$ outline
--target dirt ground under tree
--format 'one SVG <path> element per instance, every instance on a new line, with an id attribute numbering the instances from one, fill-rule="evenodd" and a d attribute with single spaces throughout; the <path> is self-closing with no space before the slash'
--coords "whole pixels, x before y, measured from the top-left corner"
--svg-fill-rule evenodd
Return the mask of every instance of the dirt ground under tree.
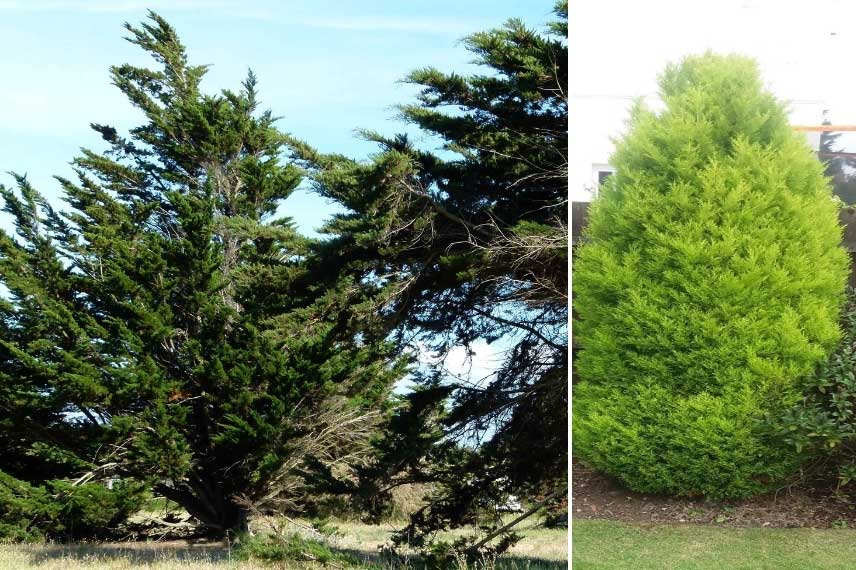
<path id="1" fill-rule="evenodd" d="M 714 502 L 642 494 L 627 490 L 614 480 L 596 472 L 578 460 L 574 460 L 572 475 L 572 517 L 576 519 L 603 519 L 628 522 L 682 524 L 700 523 L 743 527 L 804 528 L 856 528 L 856 503 L 846 501 L 833 493 L 833 486 L 829 482 L 795 485 L 761 496 L 746 500 Z"/>

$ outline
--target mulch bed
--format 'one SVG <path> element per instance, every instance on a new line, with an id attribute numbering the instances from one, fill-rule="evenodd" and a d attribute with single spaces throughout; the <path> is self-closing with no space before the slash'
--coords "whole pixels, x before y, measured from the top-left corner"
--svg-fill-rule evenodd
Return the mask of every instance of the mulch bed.
<path id="1" fill-rule="evenodd" d="M 713 502 L 641 494 L 628 490 L 612 479 L 596 472 L 575 459 L 572 466 L 572 517 L 578 519 L 606 519 L 626 522 L 684 524 L 699 523 L 723 526 L 792 528 L 797 527 L 820 528 L 856 528 L 856 504 L 846 502 L 832 494 L 832 486 L 827 483 L 789 487 L 770 494 L 743 501 Z"/>

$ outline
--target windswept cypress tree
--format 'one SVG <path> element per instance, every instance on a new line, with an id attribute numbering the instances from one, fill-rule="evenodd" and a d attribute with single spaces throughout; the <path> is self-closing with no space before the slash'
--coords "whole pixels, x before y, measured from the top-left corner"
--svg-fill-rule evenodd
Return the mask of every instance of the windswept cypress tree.
<path id="1" fill-rule="evenodd" d="M 576 368 L 581 381 L 574 390 L 574 453 L 638 491 L 713 497 L 742 497 L 762 490 L 794 469 L 794 451 L 765 437 L 761 419 L 794 403 L 800 394 L 800 382 L 824 361 L 839 339 L 838 317 L 843 303 L 847 266 L 835 204 L 822 167 L 801 136 L 789 127 L 784 106 L 763 89 L 756 64 L 744 57 L 704 54 L 669 67 L 659 81 L 665 110 L 657 114 L 640 106 L 634 110 L 628 134 L 619 142 L 612 162 L 617 170 L 591 208 L 587 238 L 574 261 L 575 336 L 582 348 Z"/>
<path id="2" fill-rule="evenodd" d="M 373 294 L 370 283 L 357 273 L 328 276 L 317 262 L 317 244 L 300 236 L 288 218 L 275 218 L 278 205 L 299 185 L 300 171 L 279 159 L 283 141 L 270 112 L 258 112 L 255 76 L 250 72 L 241 90 L 206 96 L 199 89 L 206 67 L 190 65 L 174 29 L 152 12 L 148 23 L 128 27 L 130 41 L 147 51 L 160 66 L 155 70 L 125 65 L 111 68 L 112 81 L 147 118 L 125 138 L 109 125 L 92 125 L 110 147 L 102 154 L 87 150 L 73 162 L 78 180 L 61 179 L 68 211 L 56 211 L 20 176 L 16 191 L 4 187 L 5 209 L 15 219 L 16 235 L 0 233 L 0 280 L 11 294 L 2 307 L 4 319 L 0 342 L 4 396 L 26 402 L 19 423 L 5 428 L 29 430 L 30 438 L 12 438 L 29 454 L 73 456 L 76 469 L 96 478 L 112 475 L 150 481 L 158 492 L 178 503 L 217 533 L 245 525 L 246 509 L 277 497 L 306 457 L 328 458 L 353 438 L 364 437 L 368 420 L 402 370 L 384 337 L 353 317 L 363 299 Z"/>
<path id="3" fill-rule="evenodd" d="M 326 226 L 336 250 L 329 258 L 331 268 L 373 267 L 386 286 L 378 304 L 387 325 L 403 343 L 417 338 L 439 354 L 482 340 L 502 346 L 506 358 L 489 378 L 458 379 L 437 368 L 426 372 L 379 444 L 377 461 L 362 472 L 364 485 L 357 493 L 375 507 L 392 486 L 414 481 L 433 481 L 439 493 L 400 536 L 412 542 L 443 527 L 467 523 L 484 505 L 503 501 L 508 492 L 562 494 L 567 480 L 567 308 L 567 2 L 558 2 L 547 32 L 529 29 L 520 20 L 509 20 L 503 28 L 472 34 L 464 42 L 484 72 L 466 76 L 425 67 L 412 73 L 406 80 L 421 88 L 417 103 L 400 107 L 403 118 L 442 143 L 442 153 L 425 150 L 403 135 L 389 138 L 366 132 L 381 148 L 372 161 L 362 163 L 337 155 L 324 155 L 295 142 L 296 154 L 310 166 L 319 192 L 344 204 L 350 210 Z"/>

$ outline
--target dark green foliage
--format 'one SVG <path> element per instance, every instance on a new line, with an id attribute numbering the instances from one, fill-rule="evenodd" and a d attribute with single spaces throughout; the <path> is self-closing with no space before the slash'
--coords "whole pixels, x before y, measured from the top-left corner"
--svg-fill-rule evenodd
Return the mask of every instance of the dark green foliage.
<path id="1" fill-rule="evenodd" d="M 41 487 L 33 486 L 23 481 L 14 478 L 5 473 L 0 472 L 0 539 L 12 541 L 21 541 L 32 542 L 44 540 L 47 529 L 56 519 L 58 509 L 47 490 Z"/>
<path id="2" fill-rule="evenodd" d="M 313 465 L 307 474 L 307 478 L 318 492 L 335 496 L 346 496 L 350 507 L 361 519 L 377 524 L 391 515 L 393 510 L 392 491 L 403 484 L 436 482 L 436 476 L 426 472 L 425 465 L 454 463 L 453 459 L 460 459 L 460 453 L 456 454 L 459 446 L 452 441 L 443 441 L 444 432 L 441 420 L 445 415 L 443 405 L 451 389 L 440 387 L 430 388 L 417 386 L 413 392 L 402 398 L 382 431 L 377 434 L 374 443 L 374 454 L 383 460 L 371 461 L 357 468 L 352 478 L 336 477 L 331 470 L 320 465 Z"/>
<path id="3" fill-rule="evenodd" d="M 831 178 L 833 193 L 847 205 L 856 204 L 856 159 L 845 156 L 837 156 L 831 153 L 843 152 L 843 149 L 836 143 L 841 133 L 823 132 L 821 136 L 820 147 L 820 158 L 825 165 L 825 175 Z M 823 124 L 830 124 L 827 120 Z"/>
<path id="4" fill-rule="evenodd" d="M 150 482 L 158 493 L 181 505 L 215 533 L 245 525 L 246 508 L 275 500 L 285 484 L 292 490 L 299 486 L 292 473 L 307 458 L 321 452 L 328 461 L 354 449 L 405 364 L 359 309 L 378 289 L 360 272 L 329 273 L 318 260 L 324 246 L 299 235 L 288 218 L 275 218 L 277 209 L 301 181 L 299 169 L 279 160 L 284 141 L 270 112 L 259 112 L 255 76 L 250 72 L 241 89 L 208 96 L 199 90 L 205 67 L 190 65 L 174 30 L 154 13 L 141 27 L 127 26 L 130 41 L 144 49 L 160 66 L 155 70 L 125 65 L 111 68 L 112 81 L 146 117 L 126 138 L 109 125 L 92 125 L 109 147 L 103 154 L 84 149 L 74 163 L 77 181 L 61 179 L 68 211 L 57 212 L 20 176 L 17 191 L 0 187 L 7 211 L 14 218 L 16 235 L 0 233 L 0 278 L 11 295 L 2 304 L 0 405 L 16 416 L 4 435 L 16 475 L 27 474 L 35 456 L 44 464 L 67 463 L 65 471 L 92 472 L 97 478 L 114 474 Z"/>
<path id="5" fill-rule="evenodd" d="M 475 570 L 488 570 L 496 567 L 496 559 L 499 554 L 505 551 L 521 539 L 519 535 L 510 534 L 504 537 L 500 543 L 494 547 L 482 548 L 473 551 L 474 537 L 461 537 L 450 541 L 436 540 L 429 547 L 425 549 L 422 558 L 425 570 L 445 570 L 451 568 L 471 568 Z"/>
<path id="6" fill-rule="evenodd" d="M 435 369 L 416 379 L 426 389 L 415 392 L 389 425 L 374 462 L 362 471 L 358 493 L 376 515 L 392 485 L 433 481 L 438 491 L 431 507 L 421 511 L 402 536 L 414 537 L 469 520 L 480 505 L 514 489 L 524 492 L 564 486 L 567 476 L 567 96 L 567 4 L 556 7 L 557 20 L 546 35 L 526 28 L 519 20 L 509 20 L 505 27 L 471 35 L 463 41 L 485 71 L 483 75 L 462 76 L 427 67 L 413 72 L 406 81 L 421 87 L 418 103 L 401 107 L 401 117 L 442 141 L 442 153 L 420 149 L 405 135 L 388 138 L 366 132 L 380 147 L 380 153 L 364 164 L 336 155 L 323 155 L 293 140 L 295 154 L 309 167 L 319 192 L 342 203 L 350 212 L 336 217 L 325 229 L 331 235 L 329 265 L 343 270 L 370 267 L 386 288 L 377 301 L 378 310 L 400 343 L 418 343 L 440 354 L 483 338 L 509 348 L 497 374 L 468 384 Z"/>
<path id="7" fill-rule="evenodd" d="M 145 502 L 145 495 L 142 484 L 131 481 L 122 481 L 114 482 L 112 490 L 99 483 L 88 483 L 77 486 L 63 481 L 55 481 L 47 486 L 52 496 L 49 504 L 58 509 L 54 528 L 49 528 L 47 534 L 50 538 L 73 539 L 87 539 L 110 535 L 120 523 L 125 521 L 127 517 L 139 511 Z"/>
<path id="8" fill-rule="evenodd" d="M 99 483 L 87 483 L 78 485 L 57 481 L 40 486 L 29 484 L 0 471 L 0 540 L 21 541 L 63 540 L 105 537 L 130 515 L 140 509 L 146 499 L 139 484 L 118 482 L 111 490 Z"/>
<path id="9" fill-rule="evenodd" d="M 799 133 L 790 130 L 783 106 L 763 89 L 755 63 L 742 57 L 704 54 L 668 68 L 659 81 L 665 110 L 658 115 L 639 106 L 633 112 L 629 133 L 618 145 L 612 163 L 618 169 L 591 208 L 588 234 L 574 261 L 575 336 L 582 348 L 576 367 L 581 381 L 575 388 L 574 444 L 580 457 L 639 491 L 714 497 L 743 497 L 759 491 L 792 472 L 797 458 L 792 449 L 765 439 L 759 426 L 763 415 L 791 406 L 799 397 L 799 383 L 824 361 L 839 339 L 838 319 L 847 273 L 847 257 L 840 244 L 837 208 L 818 162 Z"/>
<path id="10" fill-rule="evenodd" d="M 240 560 L 260 560 L 270 562 L 316 562 L 322 564 L 339 564 L 356 565 L 356 561 L 353 557 L 343 553 L 335 552 L 324 541 L 306 538 L 296 534 L 278 535 L 242 536 L 236 551 L 236 558 Z"/>

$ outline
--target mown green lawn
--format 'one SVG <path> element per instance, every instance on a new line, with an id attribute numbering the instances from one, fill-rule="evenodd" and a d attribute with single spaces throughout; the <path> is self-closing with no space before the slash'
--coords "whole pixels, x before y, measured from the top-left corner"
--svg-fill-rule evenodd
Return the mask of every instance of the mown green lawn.
<path id="1" fill-rule="evenodd" d="M 736 528 L 695 525 L 642 525 L 596 520 L 580 520 L 572 522 L 573 570 L 845 570 L 856 570 L 856 529 L 794 529 Z"/>

